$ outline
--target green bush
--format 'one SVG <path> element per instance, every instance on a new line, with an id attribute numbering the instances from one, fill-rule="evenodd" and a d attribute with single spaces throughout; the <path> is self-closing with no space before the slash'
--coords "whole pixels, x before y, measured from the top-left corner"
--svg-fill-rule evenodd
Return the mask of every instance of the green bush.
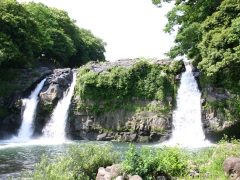
<path id="1" fill-rule="evenodd" d="M 95 179 L 99 167 L 105 167 L 111 165 L 115 163 L 119 160 L 119 154 L 114 151 L 112 146 L 108 145 L 99 145 L 91 143 L 85 143 L 87 144 L 75 145 L 70 145 L 69 150 L 62 155 L 58 155 L 53 159 L 48 158 L 50 157 L 43 156 L 40 164 L 36 165 L 36 170 L 32 173 L 28 174 L 30 179 L 39 180 L 43 180 L 41 179 L 48 180 L 56 179 L 63 180 L 70 180 L 74 179 L 85 180 Z"/>
<path id="2" fill-rule="evenodd" d="M 220 141 L 217 145 L 210 148 L 208 148 L 201 152 L 197 153 L 194 159 L 197 164 L 198 167 L 200 167 L 200 179 L 207 173 L 209 173 L 209 179 L 217 179 L 226 180 L 228 179 L 224 174 L 222 167 L 224 160 L 228 157 L 240 157 L 240 150 L 239 152 L 240 146 L 240 140 L 237 140 L 233 138 L 229 139 L 226 135 L 223 140 Z"/>
<path id="3" fill-rule="evenodd" d="M 187 151 L 178 147 L 168 147 L 164 146 L 159 148 L 149 147 L 143 147 L 142 149 L 138 149 L 132 144 L 130 144 L 129 149 L 122 161 L 123 171 L 131 175 L 139 175 L 145 180 L 154 180 L 159 172 L 164 172 L 175 178 L 185 179 L 189 179 L 191 178 L 188 173 L 192 170 L 199 169 L 200 172 L 199 177 L 194 177 L 194 179 L 203 179 L 207 172 L 209 176 L 208 179 L 216 179 L 227 180 L 227 179 L 222 170 L 223 161 L 228 157 L 240 157 L 240 140 L 232 139 L 228 139 L 226 137 L 216 145 L 210 148 L 206 148 L 205 150 L 192 152 Z M 28 179 L 40 180 L 43 179 L 48 180 L 53 179 L 68 180 L 75 179 L 86 180 L 95 179 L 99 167 L 105 167 L 117 163 L 120 158 L 119 154 L 115 151 L 113 151 L 112 145 L 101 145 L 90 143 L 75 145 L 70 145 L 69 150 L 62 155 L 59 155 L 52 159 L 48 157 L 43 156 L 40 164 L 37 165 L 35 171 L 28 174 Z"/>
<path id="4" fill-rule="evenodd" d="M 80 95 L 83 102 L 79 107 L 79 109 L 85 109 L 87 103 L 83 103 L 89 100 L 92 102 L 88 107 L 91 112 L 98 114 L 109 111 L 113 111 L 117 109 L 128 109 L 129 106 L 132 106 L 133 98 L 139 100 L 158 100 L 164 103 L 164 110 L 168 111 L 172 109 L 172 102 L 167 101 L 167 97 L 174 97 L 174 78 L 177 73 L 181 72 L 183 64 L 181 63 L 182 66 L 180 66 L 180 62 L 173 62 L 170 64 L 178 64 L 178 66 L 174 65 L 171 66 L 167 64 L 152 64 L 147 61 L 139 61 L 130 68 L 118 67 L 112 67 L 108 69 L 108 72 L 104 73 L 89 72 L 89 67 L 92 64 L 89 64 L 84 67 L 79 69 L 78 78 L 76 88 L 76 95 Z M 177 70 L 173 71 L 174 67 Z"/>
<path id="5" fill-rule="evenodd" d="M 122 164 L 125 171 L 131 175 L 139 174 L 142 178 L 147 180 L 154 179 L 155 174 L 157 174 L 157 172 L 163 171 L 173 177 L 182 177 L 186 176 L 188 172 L 187 163 L 189 159 L 185 151 L 180 149 L 177 147 L 165 147 L 165 146 L 161 148 L 143 148 L 139 153 L 137 150 L 134 146 L 135 145 L 130 145 L 130 148 L 128 152 L 126 152 L 126 156 L 125 159 Z"/>

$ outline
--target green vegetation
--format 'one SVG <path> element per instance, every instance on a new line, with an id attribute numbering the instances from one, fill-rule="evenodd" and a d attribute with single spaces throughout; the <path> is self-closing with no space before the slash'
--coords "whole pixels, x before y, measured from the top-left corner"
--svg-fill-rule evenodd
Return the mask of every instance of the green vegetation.
<path id="1" fill-rule="evenodd" d="M 240 0 L 193 0 L 189 1 L 181 0 L 177 0 L 172 10 L 167 14 L 168 22 L 165 28 L 165 32 L 170 33 L 176 29 L 177 29 L 177 34 L 175 40 L 176 45 L 167 53 L 169 57 L 174 58 L 180 55 L 187 55 L 187 59 L 192 59 L 194 63 L 202 73 L 201 79 L 203 78 L 217 86 L 227 88 L 230 92 L 239 94 L 240 82 L 238 78 L 240 75 L 240 57 L 239 59 L 240 51 Z M 151 0 L 155 4 L 159 4 L 162 0 Z M 163 0 L 168 2 L 168 0 Z"/>
<path id="2" fill-rule="evenodd" d="M 62 155 L 58 155 L 54 158 L 43 156 L 42 161 L 36 167 L 35 171 L 27 174 L 29 179 L 87 179 L 95 179 L 99 167 L 105 167 L 120 162 L 122 165 L 122 174 L 126 173 L 132 175 L 138 174 L 145 180 L 153 180 L 156 178 L 157 174 L 165 172 L 172 177 L 179 179 L 192 179 L 193 177 L 189 176 L 189 171 L 198 169 L 199 173 L 193 179 L 206 179 L 206 175 L 210 179 L 218 179 L 225 180 L 229 179 L 224 174 L 222 167 L 224 160 L 228 157 L 240 157 L 239 147 L 240 149 L 240 141 L 233 138 L 229 139 L 226 137 L 216 145 L 201 151 L 187 151 L 186 149 L 182 149 L 178 147 L 145 147 L 141 149 L 137 149 L 134 145 L 130 144 L 129 149 L 126 153 L 121 162 L 120 161 L 120 154 L 115 151 L 111 145 L 104 145 L 89 143 L 78 145 L 70 145 L 70 149 Z"/>
<path id="3" fill-rule="evenodd" d="M 222 167 L 224 160 L 228 157 L 239 157 L 240 155 L 239 149 L 240 147 L 240 140 L 237 140 L 233 138 L 229 138 L 225 136 L 223 140 L 220 141 L 217 145 L 218 146 L 214 146 L 211 148 L 205 149 L 205 150 L 199 153 L 195 153 L 193 157 L 194 160 L 196 164 L 200 171 L 200 175 L 199 179 L 204 178 L 205 173 L 208 173 L 209 179 L 217 179 L 226 180 L 228 179 L 225 175 L 222 169 Z"/>
<path id="4" fill-rule="evenodd" d="M 104 54 L 105 50 L 104 46 L 106 45 L 102 40 L 96 37 L 88 30 L 82 29 L 75 25 L 75 21 L 70 19 L 66 11 L 51 8 L 41 3 L 37 3 L 31 2 L 27 4 L 23 3 L 19 3 L 15 0 L 0 0 L 0 25 L 1 23 L 0 32 L 0 67 L 4 68 L 7 67 L 23 67 L 30 66 L 37 60 L 43 60 L 63 66 L 77 67 L 89 61 L 104 61 L 105 59 Z"/>
<path id="5" fill-rule="evenodd" d="M 221 117 L 217 117 L 222 121 L 231 120 L 235 120 L 239 121 L 240 117 L 239 102 L 240 90 L 240 82 L 239 78 L 240 74 L 239 67 L 240 69 L 240 0 L 193 0 L 189 1 L 183 0 L 176 0 L 173 9 L 167 14 L 168 22 L 165 27 L 164 31 L 167 33 L 171 33 L 175 30 L 177 30 L 177 34 L 175 38 L 175 44 L 167 54 L 171 58 L 186 55 L 188 59 L 193 60 L 193 65 L 201 71 L 200 82 L 200 86 L 203 88 L 207 84 L 211 84 L 212 87 L 219 88 L 225 88 L 230 93 L 235 95 L 235 97 L 231 99 L 213 102 L 206 102 L 204 109 L 210 109 L 223 115 Z M 152 0 L 152 3 L 158 5 L 164 2 L 171 2 L 168 0 Z"/>
<path id="6" fill-rule="evenodd" d="M 119 155 L 114 151 L 112 146 L 108 145 L 99 145 L 91 143 L 86 143 L 81 145 L 70 145 L 69 149 L 66 153 L 57 156 L 53 159 L 45 156 L 42 157 L 41 163 L 36 166 L 36 170 L 28 175 L 30 179 L 41 180 L 43 179 L 48 180 L 54 179 L 65 180 L 71 180 L 76 179 L 83 180 L 81 179 L 88 180 L 95 179 L 97 173 L 98 167 L 105 167 L 117 163 L 119 159 Z"/>
<path id="7" fill-rule="evenodd" d="M 205 110 L 212 109 L 216 110 L 218 113 L 216 114 L 222 114 L 224 115 L 224 119 L 221 120 L 228 121 L 234 121 L 239 120 L 240 116 L 240 96 L 238 95 L 236 95 L 232 98 L 231 98 L 223 100 L 212 102 L 206 102 L 206 103 L 203 107 Z"/>
<path id="8" fill-rule="evenodd" d="M 126 154 L 125 160 L 123 162 L 123 167 L 124 171 L 125 171 L 131 175 L 139 174 L 144 180 L 152 179 L 156 179 L 154 177 L 157 173 L 162 171 L 169 174 L 170 176 L 175 177 L 182 177 L 186 176 L 188 172 L 187 169 L 187 164 L 188 158 L 185 153 L 184 150 L 182 150 L 176 147 L 173 148 L 164 146 L 163 148 L 142 148 L 140 152 L 140 154 L 133 145 L 130 145 L 130 149 Z"/>
<path id="9" fill-rule="evenodd" d="M 79 106 L 80 109 L 84 109 L 88 108 L 89 111 L 99 114 L 109 111 L 113 111 L 117 109 L 138 110 L 139 107 L 134 106 L 134 101 L 141 100 L 148 101 L 154 100 L 158 100 L 164 103 L 164 106 L 158 107 L 157 105 L 150 110 L 164 111 L 164 112 L 172 110 L 172 104 L 173 98 L 169 101 L 167 97 L 174 97 L 174 87 L 176 83 L 174 83 L 174 78 L 176 74 L 182 71 L 183 63 L 180 61 L 173 61 L 170 65 L 151 63 L 148 61 L 138 61 L 131 68 L 117 67 L 112 67 L 108 69 L 108 72 L 104 73 L 98 73 L 90 71 L 91 63 L 79 69 L 78 79 L 76 87 L 76 95 L 80 95 L 82 102 Z"/>

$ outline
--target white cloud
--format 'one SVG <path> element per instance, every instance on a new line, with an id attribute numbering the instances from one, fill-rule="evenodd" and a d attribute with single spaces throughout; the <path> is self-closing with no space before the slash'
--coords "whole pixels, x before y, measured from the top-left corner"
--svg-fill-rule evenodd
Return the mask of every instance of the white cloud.
<path id="1" fill-rule="evenodd" d="M 111 60 L 112 61 L 123 58 L 137 58 L 137 57 L 164 58 L 164 53 L 169 50 L 173 43 L 173 36 L 164 33 L 163 29 L 167 21 L 164 15 L 172 8 L 173 3 L 169 4 L 165 3 L 162 8 L 158 8 L 151 4 L 151 0 L 57 0 L 33 0 L 36 2 L 41 2 L 49 6 L 67 11 L 71 18 L 77 20 L 77 26 L 91 30 L 93 34 L 101 38 L 107 43 L 105 56 L 107 60 Z M 20 2 L 24 2 L 24 0 L 17 0 Z"/>

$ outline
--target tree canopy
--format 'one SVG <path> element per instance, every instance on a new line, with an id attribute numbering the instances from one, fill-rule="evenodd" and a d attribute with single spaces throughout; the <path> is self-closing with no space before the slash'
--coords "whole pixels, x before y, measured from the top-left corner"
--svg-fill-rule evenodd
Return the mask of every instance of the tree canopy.
<path id="1" fill-rule="evenodd" d="M 168 22 L 164 30 L 165 32 L 170 33 L 177 29 L 177 34 L 175 40 L 175 44 L 167 54 L 169 57 L 174 58 L 178 56 L 186 55 L 188 59 L 192 59 L 194 63 L 208 80 L 209 81 L 218 85 L 235 90 L 240 88 L 240 81 L 236 78 L 240 76 L 239 67 L 240 69 L 240 0 L 176 0 L 173 9 L 167 14 Z M 161 0 L 152 0 L 153 4 L 157 4 L 161 3 Z"/>
<path id="2" fill-rule="evenodd" d="M 57 8 L 51 8 L 41 3 L 37 3 L 31 2 L 27 4 L 25 3 L 19 3 L 15 0 L 0 0 L 0 66 L 5 67 L 17 67 L 30 65 L 37 60 L 46 60 L 62 66 L 79 66 L 89 61 L 105 61 L 105 57 L 104 55 L 106 43 L 101 39 L 94 36 L 91 31 L 80 28 L 76 25 L 74 20 L 70 19 L 66 11 L 55 9 Z"/>

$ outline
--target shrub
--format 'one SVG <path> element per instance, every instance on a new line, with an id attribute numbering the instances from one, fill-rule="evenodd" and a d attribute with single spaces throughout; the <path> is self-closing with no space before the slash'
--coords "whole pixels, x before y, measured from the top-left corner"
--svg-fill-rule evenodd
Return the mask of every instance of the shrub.
<path id="1" fill-rule="evenodd" d="M 212 179 L 216 179 L 227 180 L 227 177 L 225 177 L 222 167 L 224 160 L 228 157 L 240 157 L 240 150 L 239 152 L 240 146 L 240 140 L 237 140 L 233 138 L 229 139 L 226 135 L 217 145 L 211 148 L 206 149 L 203 151 L 196 154 L 196 157 L 194 157 L 195 161 L 200 168 L 200 176 L 203 177 L 205 173 L 209 173 L 209 178 Z"/>
<path id="2" fill-rule="evenodd" d="M 173 177 L 182 177 L 186 175 L 188 171 L 187 167 L 187 163 L 189 159 L 184 150 L 182 150 L 177 147 L 165 147 L 165 146 L 161 148 L 148 148 L 144 147 L 139 153 L 137 150 L 133 145 L 130 145 L 130 149 L 126 152 L 126 156 L 125 159 L 122 164 L 123 164 L 124 171 L 125 171 L 131 175 L 137 174 L 141 176 L 142 178 L 147 180 L 154 179 L 155 174 L 157 174 L 157 172 L 163 171 Z"/>
<path id="3" fill-rule="evenodd" d="M 58 155 L 53 160 L 46 156 L 43 156 L 41 162 L 36 166 L 36 170 L 32 173 L 29 174 L 30 179 L 43 179 L 47 180 L 54 179 L 65 180 L 78 179 L 82 179 L 86 180 L 95 179 L 99 167 L 105 167 L 113 164 L 117 162 L 119 158 L 119 156 L 113 149 L 111 145 L 98 145 L 91 143 L 85 143 L 87 144 L 75 145 L 70 145 L 69 150 L 62 155 Z"/>
<path id="4" fill-rule="evenodd" d="M 89 71 L 89 67 L 91 64 L 86 65 L 86 66 L 79 69 L 79 73 L 76 87 L 76 91 L 75 95 L 79 95 L 82 99 L 83 103 L 79 105 L 78 109 L 84 109 L 87 105 L 90 111 L 96 114 L 99 114 L 110 111 L 113 111 L 120 108 L 123 109 L 127 109 L 126 105 L 127 106 L 132 106 L 133 98 L 140 100 L 157 100 L 163 102 L 166 111 L 168 112 L 172 107 L 167 97 L 174 97 L 174 78 L 177 72 L 181 72 L 179 66 L 177 70 L 173 72 L 169 70 L 169 65 L 159 64 L 152 64 L 146 61 L 137 61 L 133 66 L 129 68 L 121 67 L 112 67 L 108 69 L 106 73 L 100 73 Z M 91 101 L 91 105 L 86 102 L 90 100 Z M 98 102 L 102 102 L 100 106 Z"/>

